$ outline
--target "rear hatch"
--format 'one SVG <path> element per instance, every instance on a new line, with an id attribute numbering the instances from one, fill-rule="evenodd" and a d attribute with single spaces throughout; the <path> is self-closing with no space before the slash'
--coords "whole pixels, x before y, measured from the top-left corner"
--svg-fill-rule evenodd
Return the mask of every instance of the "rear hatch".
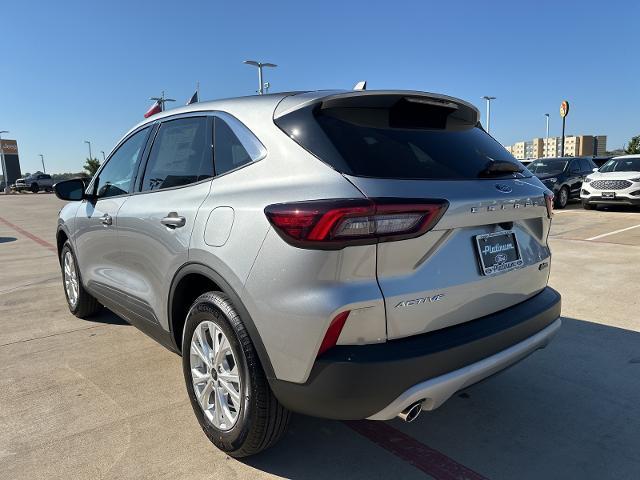
<path id="1" fill-rule="evenodd" d="M 536 294 L 546 286 L 549 274 L 547 238 L 550 222 L 545 194 L 548 190 L 479 126 L 477 109 L 463 101 L 447 97 L 416 92 L 351 92 L 329 96 L 288 112 L 274 120 L 282 129 L 321 160 L 338 170 L 366 196 L 373 199 L 393 199 L 447 202 L 446 211 L 431 230 L 415 238 L 379 242 L 377 246 L 377 277 L 385 302 L 388 338 L 393 339 L 439 329 L 471 320 L 510 307 Z"/>

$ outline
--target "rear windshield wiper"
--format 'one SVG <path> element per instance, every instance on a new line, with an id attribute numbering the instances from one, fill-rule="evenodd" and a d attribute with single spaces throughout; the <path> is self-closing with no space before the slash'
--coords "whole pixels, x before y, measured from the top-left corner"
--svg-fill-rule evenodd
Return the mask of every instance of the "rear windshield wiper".
<path id="1" fill-rule="evenodd" d="M 491 161 L 486 164 L 485 168 L 478 173 L 478 178 L 486 178 L 499 177 L 507 175 L 515 176 L 522 173 L 522 169 L 517 165 L 511 162 L 501 161 Z"/>

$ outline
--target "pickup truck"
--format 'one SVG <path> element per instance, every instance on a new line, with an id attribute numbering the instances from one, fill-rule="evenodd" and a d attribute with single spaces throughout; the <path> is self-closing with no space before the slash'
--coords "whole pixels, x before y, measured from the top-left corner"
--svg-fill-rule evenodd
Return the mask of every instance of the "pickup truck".
<path id="1" fill-rule="evenodd" d="M 28 190 L 34 193 L 43 190 L 50 192 L 53 190 L 53 179 L 49 174 L 38 173 L 16 180 L 14 189 L 18 192 Z"/>

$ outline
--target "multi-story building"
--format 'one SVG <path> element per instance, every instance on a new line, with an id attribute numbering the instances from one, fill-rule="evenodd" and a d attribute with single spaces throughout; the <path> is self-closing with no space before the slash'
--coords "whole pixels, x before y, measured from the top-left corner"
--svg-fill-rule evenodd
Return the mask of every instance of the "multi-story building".
<path id="1" fill-rule="evenodd" d="M 516 159 L 530 159 L 556 157 L 562 156 L 562 137 L 550 137 L 548 138 L 535 138 L 530 141 L 525 141 L 517 142 L 510 146 L 505 147 Z M 564 156 L 600 156 L 606 154 L 606 135 L 593 136 L 591 135 L 582 135 L 576 136 L 570 135 L 565 137 Z"/>
<path id="2" fill-rule="evenodd" d="M 599 136 L 594 136 L 594 140 L 595 146 L 594 144 L 595 155 L 598 156 L 605 156 L 607 151 L 606 149 L 606 145 L 607 139 L 606 135 L 597 135 Z"/>
<path id="3" fill-rule="evenodd" d="M 543 149 L 541 157 L 535 157 L 538 158 L 544 158 L 555 157 L 559 155 L 560 149 L 560 144 L 559 137 L 551 137 L 543 139 Z"/>
<path id="4" fill-rule="evenodd" d="M 512 145 L 511 148 L 511 152 L 514 157 L 518 159 L 522 159 L 526 158 L 525 153 L 525 143 L 526 142 L 522 141 L 521 142 L 517 142 Z"/>

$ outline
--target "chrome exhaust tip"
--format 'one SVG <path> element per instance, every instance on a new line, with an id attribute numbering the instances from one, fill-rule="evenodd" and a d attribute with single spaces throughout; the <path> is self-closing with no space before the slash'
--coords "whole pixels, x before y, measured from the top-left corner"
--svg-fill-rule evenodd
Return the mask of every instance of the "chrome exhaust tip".
<path id="1" fill-rule="evenodd" d="M 419 401 L 414 403 L 397 415 L 397 417 L 406 422 L 409 423 L 413 421 L 418 417 L 422 410 L 422 405 L 423 401 Z"/>

